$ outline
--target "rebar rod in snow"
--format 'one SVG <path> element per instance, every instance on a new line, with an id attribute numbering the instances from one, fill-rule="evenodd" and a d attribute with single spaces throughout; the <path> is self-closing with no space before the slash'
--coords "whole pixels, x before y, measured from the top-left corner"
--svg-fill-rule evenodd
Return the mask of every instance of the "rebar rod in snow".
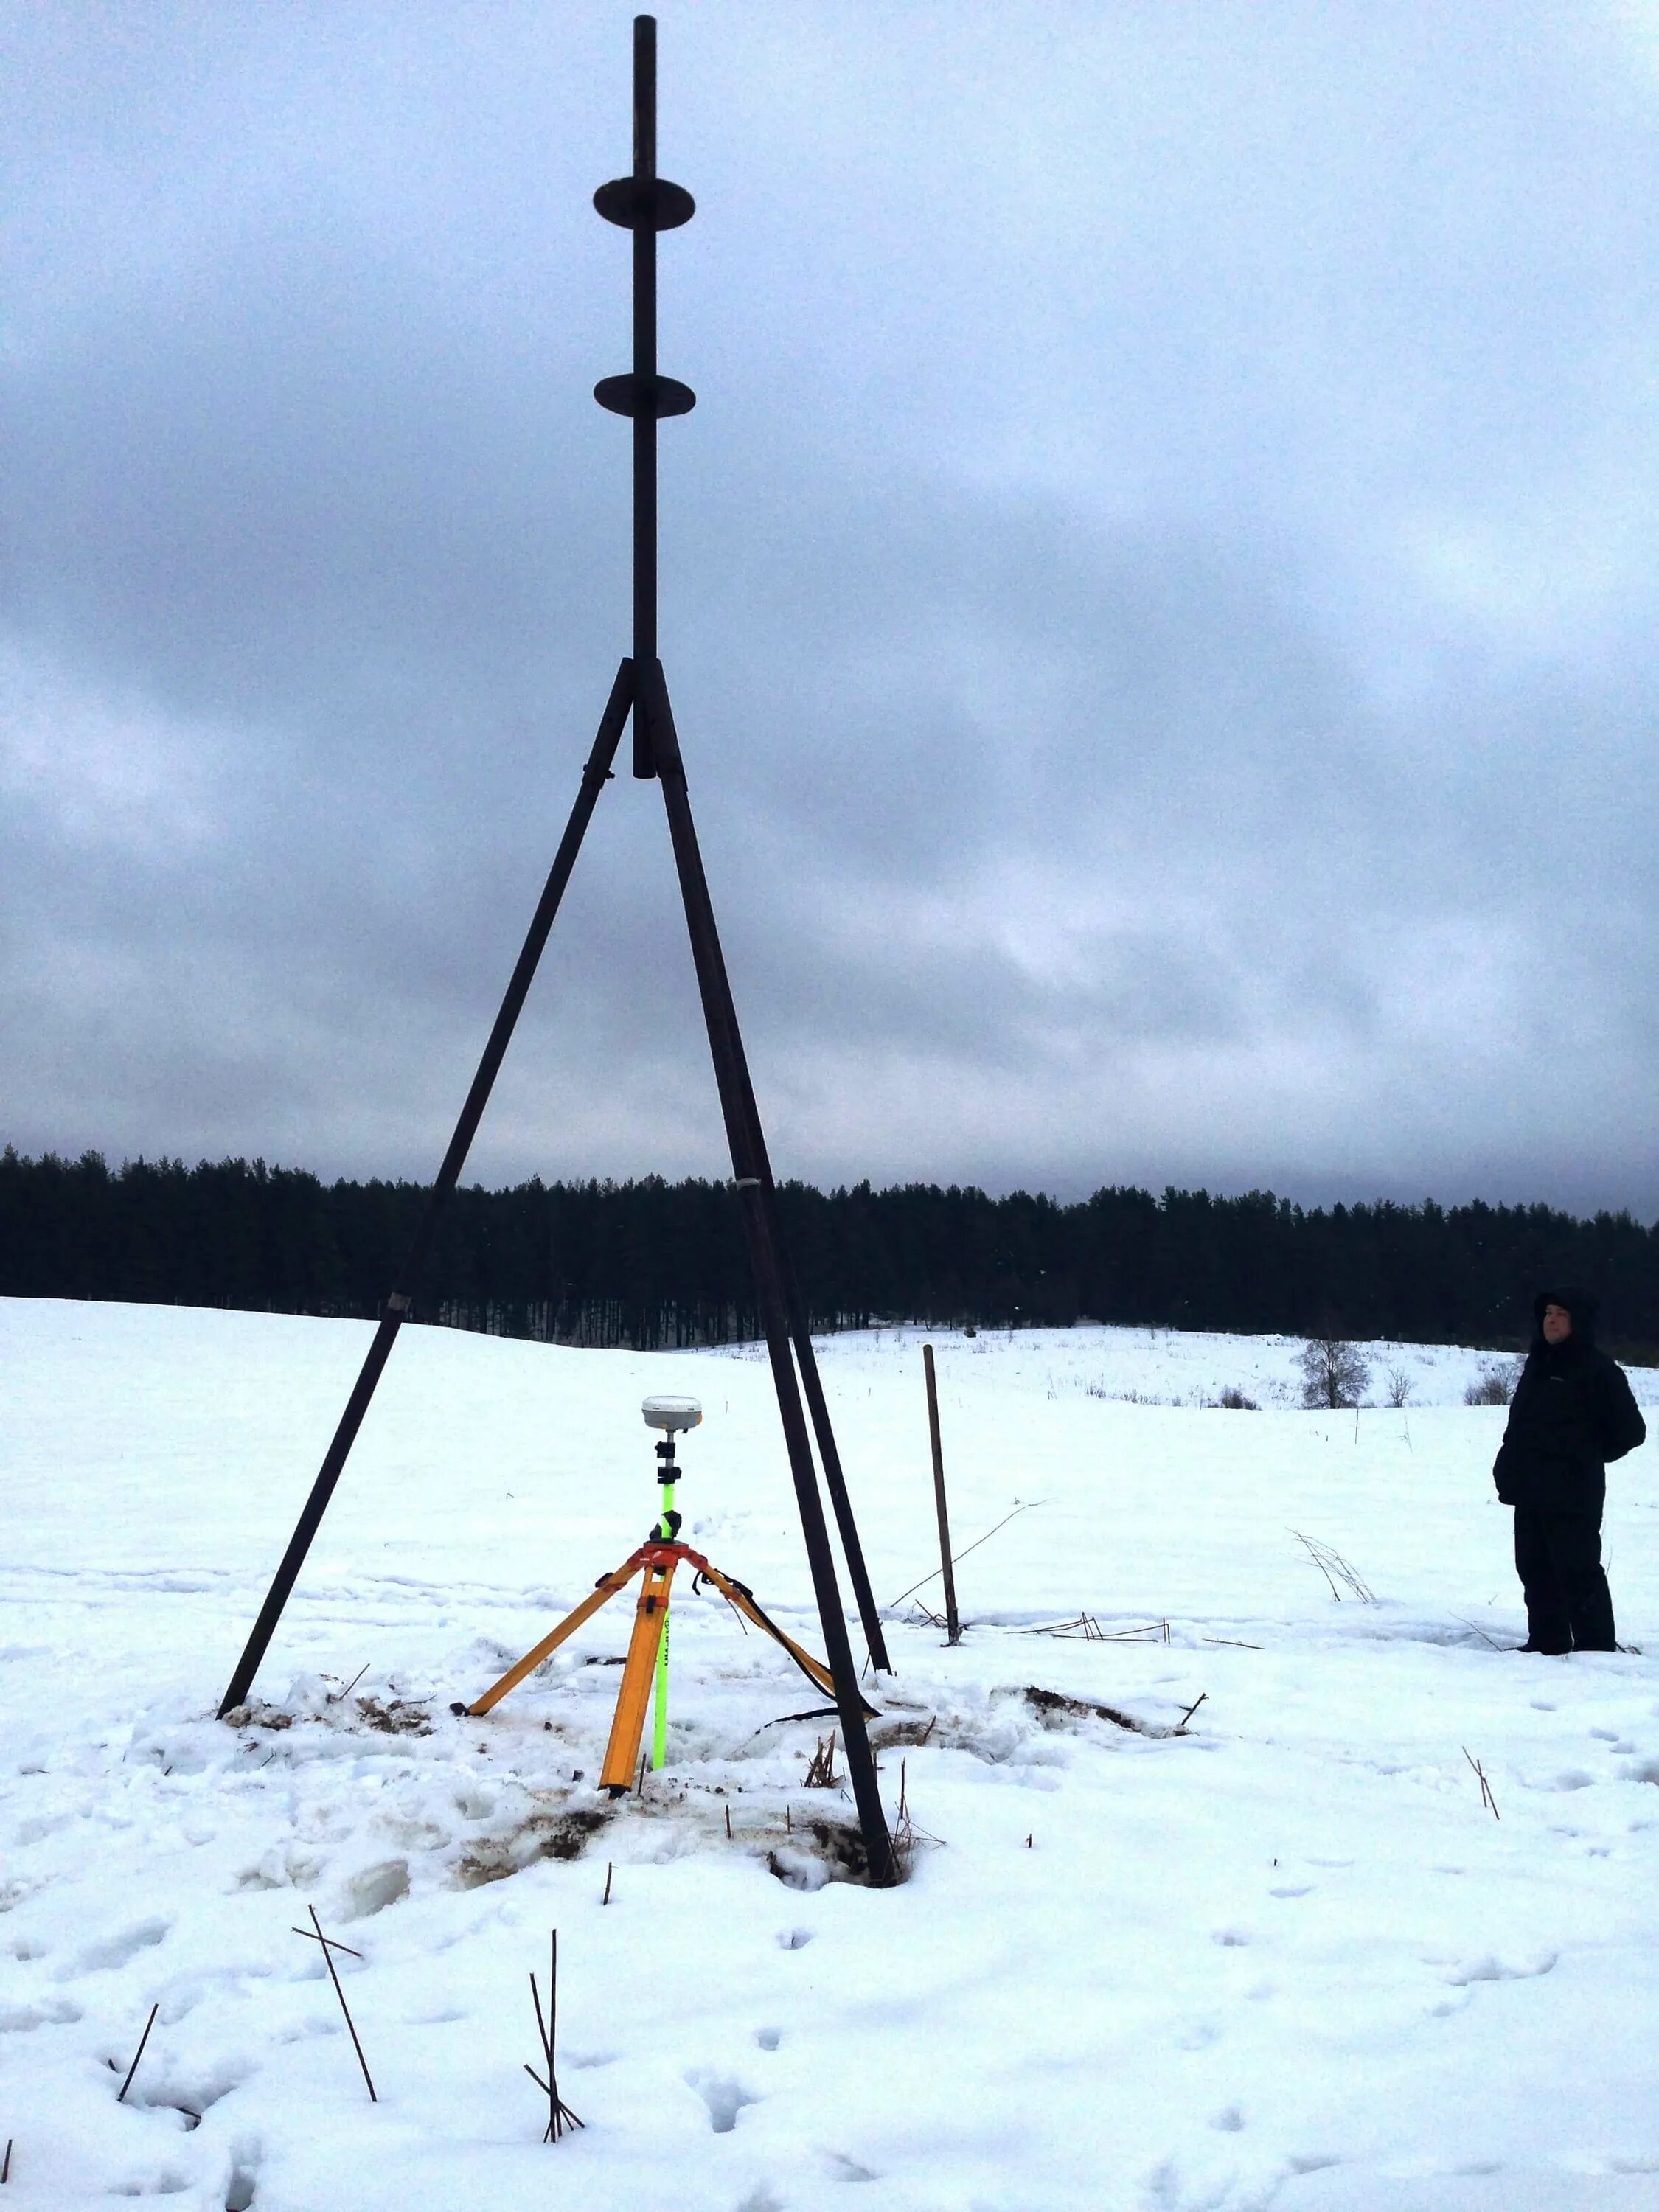
<path id="1" fill-rule="evenodd" d="M 357 2033 L 356 2029 L 331 1955 L 334 1942 L 324 1936 L 313 1906 L 308 1905 L 307 1910 L 348 2027 L 372 2103 L 379 2101 Z M 349 1948 L 341 1944 L 337 1947 L 345 1951 Z M 296 1929 L 297 1933 L 307 1934 L 307 1930 Z M 352 1952 L 351 1955 L 361 1957 L 360 1954 Z"/>
<path id="2" fill-rule="evenodd" d="M 118 2103 L 124 2101 L 137 2069 L 159 2009 L 159 2002 L 153 2005 L 138 2046 L 118 2096 Z"/>

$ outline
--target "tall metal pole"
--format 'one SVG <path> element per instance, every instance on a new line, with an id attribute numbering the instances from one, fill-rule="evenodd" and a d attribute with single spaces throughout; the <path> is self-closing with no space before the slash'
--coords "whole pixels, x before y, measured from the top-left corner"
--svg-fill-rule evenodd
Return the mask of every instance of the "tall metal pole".
<path id="1" fill-rule="evenodd" d="M 657 363 L 655 231 L 683 224 L 695 210 L 690 194 L 656 174 L 655 21 L 643 15 L 634 25 L 634 171 L 600 187 L 593 199 L 601 216 L 634 232 L 634 365 L 630 376 L 605 379 L 594 389 L 599 403 L 635 423 L 635 775 L 660 778 L 711 1051 L 803 1531 L 872 1880 L 892 1880 L 894 1867 L 791 1346 L 799 1321 L 803 1373 L 810 1372 L 838 1514 L 873 1658 L 884 1668 L 887 1656 L 799 1304 L 785 1258 L 773 1184 L 690 807 L 684 768 L 655 642 L 657 632 L 657 419 L 689 410 L 696 401 L 689 388 L 659 374 Z"/>
<path id="2" fill-rule="evenodd" d="M 634 460 L 634 659 L 635 668 L 651 670 L 658 658 L 658 514 L 656 213 L 656 25 L 653 17 L 641 15 L 634 22 L 633 119 L 633 339 L 635 402 L 633 412 Z M 656 774 L 644 718 L 635 713 L 633 775 L 647 780 Z"/>
<path id="3" fill-rule="evenodd" d="M 657 371 L 656 232 L 684 224 L 696 210 L 690 194 L 656 173 L 656 21 L 644 15 L 634 20 L 632 176 L 611 181 L 594 193 L 595 207 L 607 220 L 633 230 L 633 370 L 631 375 L 607 378 L 595 386 L 595 397 L 607 410 L 632 417 L 634 446 L 634 660 L 636 670 L 651 670 L 658 660 L 658 420 L 690 410 L 696 400 L 690 388 Z M 860 1544 L 798 1285 L 786 1260 L 784 1275 L 791 1336 L 872 1663 L 884 1672 L 890 1667 L 884 1635 Z M 775 1191 L 741 1041 L 733 1031 L 736 1069 L 775 1244 L 783 1250 Z M 634 731 L 634 775 L 645 780 L 658 775 L 646 718 L 635 708 Z M 720 986 L 730 996 L 721 962 Z"/>
<path id="4" fill-rule="evenodd" d="M 641 684 L 635 713 L 647 720 L 658 764 L 737 1188 L 830 1669 L 834 1681 L 843 1746 L 872 1882 L 890 1883 L 896 1873 L 857 1680 L 791 1347 L 783 1255 L 774 1239 L 761 1159 L 738 1070 L 738 1027 L 690 806 L 684 773 L 660 664 Z"/>

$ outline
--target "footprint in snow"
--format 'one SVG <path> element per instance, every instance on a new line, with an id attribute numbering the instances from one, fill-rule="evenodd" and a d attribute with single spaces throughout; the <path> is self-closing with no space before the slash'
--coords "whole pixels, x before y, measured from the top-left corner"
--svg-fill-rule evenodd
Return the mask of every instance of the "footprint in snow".
<path id="1" fill-rule="evenodd" d="M 57 1978 L 65 1980 L 82 1973 L 115 1970 L 127 1964 L 143 1950 L 161 1944 L 170 1932 L 170 1922 L 158 1916 L 132 1924 L 125 1930 L 84 1948 L 72 1965 L 59 1970 Z"/>
<path id="2" fill-rule="evenodd" d="M 739 2113 L 746 2106 L 761 2100 L 731 2076 L 694 2069 L 684 2075 L 685 2082 L 701 2097 L 708 2111 L 712 2130 L 716 2133 L 730 2132 L 735 2128 Z"/>
<path id="3" fill-rule="evenodd" d="M 256 2143 L 242 2138 L 233 2146 L 233 2166 L 225 2197 L 226 2212 L 251 2212 L 255 2203 L 257 2181 L 260 2161 L 259 2148 Z"/>
<path id="4" fill-rule="evenodd" d="M 1539 1954 L 1534 1963 L 1514 1966 L 1504 1964 L 1493 1954 L 1489 1954 L 1453 1970 L 1445 1978 L 1454 1986 L 1464 1987 L 1475 1983 L 1504 1981 L 1536 1978 L 1551 1972 L 1557 1962 L 1559 1953 L 1548 1952 Z"/>
<path id="5" fill-rule="evenodd" d="M 798 1927 L 793 1929 L 780 1932 L 776 1938 L 779 1948 L 787 1951 L 796 1951 L 803 1948 L 813 1940 L 813 1931 Z"/>
<path id="6" fill-rule="evenodd" d="M 351 1922 L 370 1917 L 410 1894 L 410 1882 L 408 1860 L 398 1858 L 369 1867 L 351 1877 L 346 1886 L 347 1899 L 343 1916 Z"/>
<path id="7" fill-rule="evenodd" d="M 781 2039 L 781 2030 L 775 2026 L 755 2029 L 753 2039 L 757 2046 L 763 2051 L 775 2051 L 779 2048 Z"/>
<path id="8" fill-rule="evenodd" d="M 825 2152 L 821 2154 L 824 2166 L 831 2179 L 846 2183 L 860 2183 L 872 2181 L 880 2178 L 877 2172 L 845 2154 L 835 2152 Z"/>

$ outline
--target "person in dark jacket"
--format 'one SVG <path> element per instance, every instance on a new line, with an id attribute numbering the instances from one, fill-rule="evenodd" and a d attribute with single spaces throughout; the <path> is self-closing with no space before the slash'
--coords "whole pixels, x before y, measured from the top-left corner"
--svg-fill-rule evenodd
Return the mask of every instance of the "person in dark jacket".
<path id="1" fill-rule="evenodd" d="M 1528 1633 L 1523 1650 L 1559 1655 L 1577 1650 L 1616 1650 L 1611 1595 L 1601 1561 L 1601 1525 L 1605 1497 L 1605 1468 L 1644 1442 L 1646 1427 L 1623 1370 L 1594 1343 L 1598 1301 L 1588 1293 L 1567 1288 L 1540 1291 L 1534 1307 L 1538 1329 L 1516 1386 L 1493 1474 L 1499 1500 L 1515 1507 L 1515 1559 L 1527 1607 Z"/>

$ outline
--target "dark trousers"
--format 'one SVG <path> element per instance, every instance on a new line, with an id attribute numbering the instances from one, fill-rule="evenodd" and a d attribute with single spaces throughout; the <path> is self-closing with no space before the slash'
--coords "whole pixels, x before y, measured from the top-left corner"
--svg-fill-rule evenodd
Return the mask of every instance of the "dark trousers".
<path id="1" fill-rule="evenodd" d="M 1616 1649 L 1611 1595 L 1601 1560 L 1600 1513 L 1558 1512 L 1521 1504 L 1515 1509 L 1515 1558 L 1527 1608 L 1529 1645 L 1545 1651 L 1564 1653 L 1571 1649 L 1611 1650 Z"/>

